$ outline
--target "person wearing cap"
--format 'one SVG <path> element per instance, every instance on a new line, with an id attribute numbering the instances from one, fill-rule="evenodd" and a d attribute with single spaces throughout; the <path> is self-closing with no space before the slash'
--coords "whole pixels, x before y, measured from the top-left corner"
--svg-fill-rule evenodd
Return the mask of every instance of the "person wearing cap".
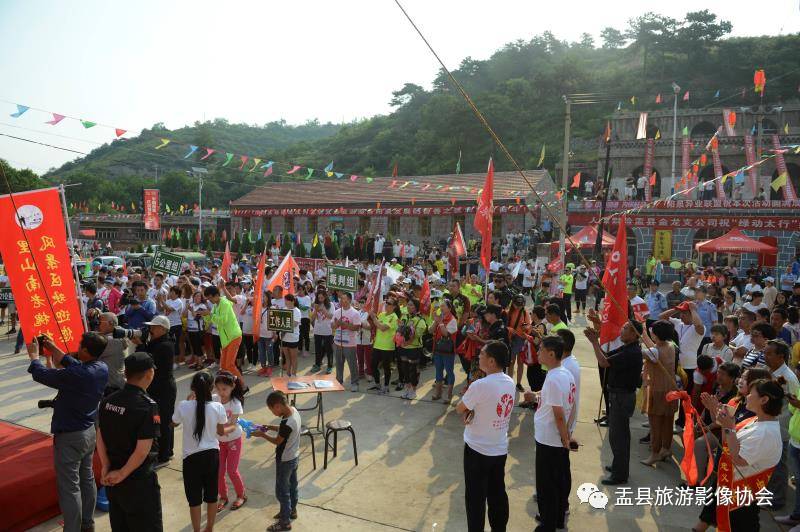
<path id="1" fill-rule="evenodd" d="M 133 342 L 139 344 L 136 351 L 148 353 L 152 357 L 155 367 L 155 375 L 148 389 L 148 393 L 157 403 L 160 414 L 166 419 L 171 419 L 177 394 L 177 389 L 173 371 L 175 355 L 175 343 L 169 336 L 170 322 L 166 316 L 156 316 L 150 321 L 143 324 L 149 327 L 149 337 L 146 343 L 141 343 L 140 339 L 134 337 Z M 173 457 L 174 429 L 170 423 L 163 423 L 160 427 L 158 458 L 158 465 L 163 466 Z"/>
<path id="2" fill-rule="evenodd" d="M 160 488 L 154 466 L 157 458 L 161 418 L 157 403 L 145 392 L 155 377 L 155 364 L 152 357 L 143 352 L 135 352 L 124 359 L 126 383 L 123 388 L 107 397 L 101 402 L 98 411 L 97 450 L 102 466 L 101 483 L 106 486 L 109 503 L 109 517 L 112 530 L 141 530 L 158 531 L 163 529 L 162 518 Z"/>
<path id="3" fill-rule="evenodd" d="M 777 287 L 775 285 L 775 280 L 773 276 L 768 276 L 763 279 L 765 286 L 762 291 L 763 293 L 763 302 L 767 308 L 771 310 L 773 308 L 778 291 Z"/>
<path id="4" fill-rule="evenodd" d="M 563 307 L 566 319 L 568 324 L 572 319 L 572 314 L 571 303 L 574 286 L 574 277 L 571 266 L 567 265 L 565 272 L 558 278 L 562 286 Z"/>
<path id="5" fill-rule="evenodd" d="M 655 320 L 654 318 L 667 310 L 668 306 L 666 297 L 658 290 L 659 284 L 655 279 L 650 282 L 649 290 L 646 296 L 645 300 L 648 310 L 649 319 L 647 321 L 647 327 L 649 328 L 653 324 Z"/>

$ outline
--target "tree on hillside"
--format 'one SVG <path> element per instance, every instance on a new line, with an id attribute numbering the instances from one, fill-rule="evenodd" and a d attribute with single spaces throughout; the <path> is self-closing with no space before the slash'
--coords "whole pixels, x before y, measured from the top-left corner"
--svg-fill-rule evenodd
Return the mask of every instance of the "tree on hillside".
<path id="1" fill-rule="evenodd" d="M 602 47 L 608 49 L 615 49 L 623 47 L 627 44 L 627 39 L 622 32 L 612 27 L 606 27 L 601 32 L 601 38 L 603 41 Z"/>

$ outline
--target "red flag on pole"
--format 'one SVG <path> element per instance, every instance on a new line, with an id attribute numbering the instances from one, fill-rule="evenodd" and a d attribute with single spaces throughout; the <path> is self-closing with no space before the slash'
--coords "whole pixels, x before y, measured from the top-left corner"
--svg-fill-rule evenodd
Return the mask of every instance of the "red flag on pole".
<path id="1" fill-rule="evenodd" d="M 455 251 L 456 256 L 467 256 L 466 245 L 460 226 L 460 223 L 457 222 L 454 230 L 453 235 L 452 245 Z"/>
<path id="2" fill-rule="evenodd" d="M 229 281 L 229 272 L 232 263 L 232 259 L 230 250 L 229 243 L 226 242 L 226 246 L 225 251 L 223 256 L 223 260 L 220 269 L 220 275 L 224 281 Z"/>
<path id="3" fill-rule="evenodd" d="M 577 172 L 573 178 L 570 188 L 579 188 L 580 184 L 581 172 Z"/>
<path id="4" fill-rule="evenodd" d="M 431 294 L 430 287 L 427 275 L 425 275 L 420 295 L 420 306 L 419 311 L 421 315 L 426 316 L 430 316 L 431 306 Z"/>
<path id="5" fill-rule="evenodd" d="M 656 184 L 656 178 L 657 176 L 655 171 L 653 171 L 649 179 L 649 185 L 651 186 L 655 186 Z"/>
<path id="6" fill-rule="evenodd" d="M 477 201 L 477 207 L 474 222 L 474 227 L 481 236 L 481 262 L 485 270 L 488 272 L 492 253 L 492 229 L 493 207 L 493 189 L 494 171 L 492 158 L 490 158 L 487 174 L 482 192 Z"/>
<path id="7" fill-rule="evenodd" d="M 266 251 L 262 251 L 257 268 L 257 275 L 254 289 L 253 304 L 253 329 L 254 341 L 257 342 L 260 336 L 260 331 L 263 297 L 263 288 L 265 277 L 265 273 Z"/>
<path id="8" fill-rule="evenodd" d="M 397 177 L 398 175 L 398 164 L 395 162 L 393 166 L 392 175 L 392 177 Z"/>
<path id="9" fill-rule="evenodd" d="M 605 344 L 615 339 L 620 335 L 622 326 L 628 321 L 627 274 L 627 244 L 625 220 L 625 216 L 621 215 L 614 246 L 607 262 L 602 282 L 607 291 L 607 295 L 603 302 L 601 314 L 600 344 Z"/>

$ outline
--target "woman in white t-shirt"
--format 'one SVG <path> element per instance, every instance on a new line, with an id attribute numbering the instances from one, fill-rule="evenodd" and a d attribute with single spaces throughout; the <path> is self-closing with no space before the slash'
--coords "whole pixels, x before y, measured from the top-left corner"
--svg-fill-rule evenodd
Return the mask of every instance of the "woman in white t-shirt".
<path id="1" fill-rule="evenodd" d="M 364 308 L 366 301 L 366 296 L 359 301 L 359 310 L 361 321 L 361 328 L 356 332 L 357 338 L 356 356 L 359 378 L 366 377 L 368 383 L 372 383 L 374 379 L 372 375 L 372 363 L 373 335 L 372 333 L 373 325 L 369 318 L 369 313 Z"/>
<path id="2" fill-rule="evenodd" d="M 212 400 L 213 379 L 208 372 L 202 371 L 194 374 L 191 384 L 191 392 L 185 401 L 180 402 L 173 413 L 172 420 L 173 426 L 184 425 L 183 434 L 183 480 L 185 493 L 189 506 L 193 530 L 201 530 L 201 506 L 204 501 L 207 505 L 207 530 L 212 530 L 217 511 L 219 459 L 219 442 L 216 436 L 223 434 L 227 417 L 224 407 L 219 403 Z"/>
<path id="3" fill-rule="evenodd" d="M 203 353 L 202 347 L 205 325 L 203 317 L 200 313 L 205 312 L 208 308 L 203 299 L 202 291 L 198 290 L 192 296 L 190 301 L 186 307 L 184 313 L 186 320 L 187 333 L 192 356 L 189 360 L 189 368 L 197 370 L 202 369 Z"/>
<path id="4" fill-rule="evenodd" d="M 182 328 L 182 324 L 181 319 L 184 308 L 183 300 L 180 297 L 180 289 L 174 286 L 169 288 L 168 299 L 158 299 L 159 310 L 166 315 L 169 320 L 170 324 L 169 334 L 173 341 L 177 344 L 181 334 Z"/>
<path id="5" fill-rule="evenodd" d="M 271 292 L 268 291 L 263 294 L 262 301 L 262 307 L 259 328 L 259 337 L 257 345 L 260 368 L 258 372 L 258 376 L 268 377 L 272 376 L 273 367 L 277 365 L 274 354 L 273 345 L 275 334 L 269 327 L 268 313 L 272 305 Z"/>
<path id="6" fill-rule="evenodd" d="M 722 442 L 727 447 L 733 468 L 733 482 L 754 477 L 774 467 L 780 460 L 783 446 L 780 427 L 777 418 L 781 412 L 785 394 L 780 384 L 772 380 L 762 379 L 752 383 L 746 399 L 746 409 L 756 414 L 752 418 L 737 424 L 731 412 L 714 397 L 708 394 L 703 394 L 702 399 L 704 405 L 710 412 L 717 412 L 716 421 L 722 430 Z M 759 515 L 758 498 L 760 494 L 753 493 L 753 498 L 749 505 L 729 510 L 730 530 L 759 530 Z M 700 515 L 700 520 L 692 530 L 705 531 L 711 525 L 717 525 L 716 515 L 717 511 L 716 497 L 709 497 L 709 503 L 703 509 Z M 735 506 L 737 501 L 735 496 L 732 501 Z"/>
<path id="7" fill-rule="evenodd" d="M 312 298 L 309 294 L 308 288 L 304 285 L 300 285 L 296 297 L 296 307 L 300 310 L 301 316 L 299 342 L 299 350 L 302 356 L 308 356 L 310 349 L 310 328 L 311 326 L 310 311 L 312 304 Z"/>
<path id="8" fill-rule="evenodd" d="M 292 333 L 284 332 L 281 337 L 281 349 L 284 359 L 286 367 L 285 368 L 287 376 L 296 376 L 297 366 L 297 360 L 300 332 L 301 312 L 295 305 L 297 300 L 293 294 L 287 294 L 284 298 L 285 308 L 293 312 L 292 326 L 293 328 Z"/>
<path id="9" fill-rule="evenodd" d="M 320 291 L 316 293 L 314 303 L 311 309 L 310 316 L 313 321 L 313 330 L 315 350 L 315 362 L 312 368 L 312 373 L 320 372 L 323 359 L 327 355 L 327 368 L 326 373 L 331 374 L 333 366 L 333 332 L 331 326 L 334 309 L 334 307 L 327 292 Z"/>
<path id="10" fill-rule="evenodd" d="M 243 414 L 244 391 L 240 380 L 234 375 L 223 370 L 216 377 L 214 383 L 216 393 L 212 398 L 221 404 L 225 410 L 227 418 L 222 435 L 217 435 L 220 445 L 218 489 L 219 501 L 217 507 L 218 512 L 223 510 L 228 504 L 228 492 L 225 478 L 226 472 L 234 487 L 237 497 L 230 509 L 237 510 L 247 501 L 244 482 L 239 472 L 239 466 L 242 449 L 242 429 L 238 423 L 239 416 Z"/>

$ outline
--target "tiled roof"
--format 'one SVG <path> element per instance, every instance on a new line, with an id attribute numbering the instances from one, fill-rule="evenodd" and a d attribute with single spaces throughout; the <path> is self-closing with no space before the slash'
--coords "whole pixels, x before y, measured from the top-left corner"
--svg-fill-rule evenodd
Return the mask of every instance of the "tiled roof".
<path id="1" fill-rule="evenodd" d="M 486 173 L 474 174 L 386 177 L 374 178 L 373 183 L 367 183 L 365 178 L 359 177 L 356 181 L 332 179 L 296 182 L 278 182 L 257 188 L 240 198 L 231 202 L 231 207 L 246 208 L 258 208 L 267 207 L 276 208 L 316 206 L 372 205 L 377 202 L 387 205 L 398 204 L 410 204 L 412 198 L 417 204 L 450 202 L 453 197 L 458 202 L 475 201 L 478 189 L 483 187 Z M 529 186 L 517 172 L 495 172 L 495 203 L 527 196 L 531 193 Z M 552 180 L 546 170 L 526 170 L 525 175 L 532 186 L 539 192 L 554 191 Z M 395 187 L 389 187 L 396 180 Z M 406 182 L 410 183 L 401 188 Z"/>

